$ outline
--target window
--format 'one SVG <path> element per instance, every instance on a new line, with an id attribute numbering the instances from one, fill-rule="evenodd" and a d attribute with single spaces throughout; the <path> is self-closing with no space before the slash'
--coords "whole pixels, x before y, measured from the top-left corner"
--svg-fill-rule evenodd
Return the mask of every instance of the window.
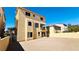
<path id="1" fill-rule="evenodd" d="M 43 20 L 42 16 L 40 19 Z"/>
<path id="2" fill-rule="evenodd" d="M 40 32 L 38 32 L 38 36 L 40 36 Z"/>
<path id="3" fill-rule="evenodd" d="M 28 22 L 28 26 L 32 26 L 32 23 L 30 22 Z"/>
<path id="4" fill-rule="evenodd" d="M 53 27 L 57 30 L 61 30 L 61 27 L 54 26 L 56 27 Z"/>
<path id="5" fill-rule="evenodd" d="M 35 23 L 35 28 L 38 28 L 38 23 Z"/>
<path id="6" fill-rule="evenodd" d="M 35 17 L 34 13 L 33 16 L 34 17 Z"/>
<path id="7" fill-rule="evenodd" d="M 45 35 L 45 32 L 42 32 L 42 37 L 46 36 Z"/>
<path id="8" fill-rule="evenodd" d="M 45 28 L 45 24 L 40 24 L 41 29 L 44 29 Z"/>
<path id="9" fill-rule="evenodd" d="M 30 37 L 32 37 L 32 32 L 30 32 Z"/>
<path id="10" fill-rule="evenodd" d="M 32 37 L 32 32 L 28 32 L 28 36 L 27 34 L 28 38 L 31 37 Z"/>
<path id="11" fill-rule="evenodd" d="M 30 16 L 30 13 L 28 12 L 24 13 L 28 16 Z"/>

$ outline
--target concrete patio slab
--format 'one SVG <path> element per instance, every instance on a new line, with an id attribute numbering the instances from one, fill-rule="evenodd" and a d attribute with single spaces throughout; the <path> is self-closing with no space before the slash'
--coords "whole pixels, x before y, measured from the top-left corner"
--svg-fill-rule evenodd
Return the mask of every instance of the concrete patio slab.
<path id="1" fill-rule="evenodd" d="M 74 39 L 70 38 L 72 39 L 68 38 L 70 39 L 66 38 L 53 38 L 49 37 L 51 38 L 43 37 L 45 38 L 41 38 L 34 40 L 27 41 L 19 42 L 25 51 L 79 51 L 79 39 Z"/>

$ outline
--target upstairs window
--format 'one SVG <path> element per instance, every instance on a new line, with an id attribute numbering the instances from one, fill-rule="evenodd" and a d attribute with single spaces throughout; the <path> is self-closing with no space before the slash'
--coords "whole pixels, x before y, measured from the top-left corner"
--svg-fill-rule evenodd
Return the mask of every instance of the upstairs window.
<path id="1" fill-rule="evenodd" d="M 33 16 L 34 17 L 35 17 L 34 13 Z"/>
<path id="2" fill-rule="evenodd" d="M 35 24 L 35 28 L 38 28 L 38 25 L 40 24 L 36 23 Z"/>
<path id="3" fill-rule="evenodd" d="M 28 22 L 28 26 L 32 26 L 32 23 L 30 22 Z"/>
<path id="4" fill-rule="evenodd" d="M 26 12 L 25 15 L 30 16 L 30 13 L 28 12 Z"/>
<path id="5" fill-rule="evenodd" d="M 40 18 L 42 22 L 43 20 L 42 16 L 41 18 Z"/>

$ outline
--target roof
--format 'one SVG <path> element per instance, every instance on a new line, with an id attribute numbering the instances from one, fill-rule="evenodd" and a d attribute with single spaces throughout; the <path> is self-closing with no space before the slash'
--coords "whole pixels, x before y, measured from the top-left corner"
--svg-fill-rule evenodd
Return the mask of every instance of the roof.
<path id="1" fill-rule="evenodd" d="M 30 12 L 39 16 L 45 18 L 45 17 L 36 13 L 32 12 L 32 11 L 22 7 L 17 7 L 18 10 L 18 8 L 23 10 L 26 11 Z"/>
<path id="2" fill-rule="evenodd" d="M 54 25 L 50 24 L 52 25 L 48 25 L 49 27 L 56 26 L 60 27 L 63 26 L 68 26 L 65 24 L 52 24 Z"/>

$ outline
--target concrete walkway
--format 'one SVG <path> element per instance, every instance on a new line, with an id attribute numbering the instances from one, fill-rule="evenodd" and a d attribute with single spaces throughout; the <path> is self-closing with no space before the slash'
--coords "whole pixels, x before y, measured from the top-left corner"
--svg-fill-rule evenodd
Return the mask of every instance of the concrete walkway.
<path id="1" fill-rule="evenodd" d="M 26 41 L 20 42 L 20 43 L 24 50 L 29 51 L 79 51 L 79 39 L 75 39 L 61 38 L 50 38 L 44 37 L 46 38 L 41 38 L 34 40 Z"/>

